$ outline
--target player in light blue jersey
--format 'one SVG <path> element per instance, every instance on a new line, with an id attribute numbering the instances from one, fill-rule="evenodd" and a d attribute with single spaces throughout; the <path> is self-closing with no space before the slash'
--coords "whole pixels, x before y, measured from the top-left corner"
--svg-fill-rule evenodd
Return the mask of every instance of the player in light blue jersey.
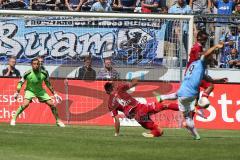
<path id="1" fill-rule="evenodd" d="M 212 58 L 212 54 L 215 49 L 223 48 L 223 44 L 218 44 L 209 49 L 204 53 L 202 55 L 200 59 L 191 63 L 186 72 L 185 76 L 177 93 L 174 93 L 166 95 L 160 95 L 156 92 L 154 92 L 154 93 L 160 101 L 165 100 L 174 100 L 178 99 L 179 109 L 183 114 L 185 118 L 186 122 L 184 122 L 184 125 L 190 132 L 194 137 L 195 140 L 200 140 L 200 137 L 197 131 L 194 126 L 194 124 L 193 117 L 195 108 L 196 100 L 199 94 L 199 89 L 201 82 L 204 77 L 205 79 L 207 75 L 205 75 L 206 66 L 208 63 Z M 222 80 L 224 79 L 212 79 L 213 82 L 217 82 Z M 200 114 L 203 114 L 201 113 L 196 113 L 200 116 L 204 118 L 204 116 Z"/>
<path id="2" fill-rule="evenodd" d="M 202 56 L 201 59 L 193 62 L 192 63 L 189 67 L 185 75 L 184 80 L 183 80 L 179 90 L 178 91 L 178 97 L 191 97 L 198 96 L 199 92 L 199 88 L 201 81 L 203 78 L 205 71 L 206 67 L 204 59 L 204 56 Z"/>
<path id="3" fill-rule="evenodd" d="M 202 55 L 200 59 L 192 63 L 189 67 L 177 93 L 178 99 L 179 109 L 183 114 L 186 121 L 186 127 L 194 137 L 195 140 L 200 140 L 200 137 L 194 125 L 194 122 L 192 114 L 193 114 L 195 108 L 196 98 L 198 97 L 200 84 L 205 74 L 206 66 L 208 63 L 212 58 L 213 51 L 216 49 L 219 49 L 223 47 L 223 43 L 221 43 L 214 46 L 209 49 Z"/>

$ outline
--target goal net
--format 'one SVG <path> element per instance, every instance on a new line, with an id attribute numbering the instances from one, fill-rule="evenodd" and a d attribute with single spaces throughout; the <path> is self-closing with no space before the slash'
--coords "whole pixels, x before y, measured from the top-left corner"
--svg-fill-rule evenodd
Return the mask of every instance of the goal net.
<path id="1" fill-rule="evenodd" d="M 20 72 L 22 76 L 25 71 L 31 69 L 30 61 L 37 56 L 44 56 L 44 66 L 48 71 L 51 78 L 57 78 L 52 80 L 55 90 L 60 93 L 64 100 L 58 107 L 62 119 L 73 124 L 109 124 L 112 120 L 108 114 L 107 105 L 107 97 L 104 92 L 103 87 L 106 79 L 97 76 L 104 64 L 104 59 L 110 59 L 113 67 L 118 73 L 117 81 L 123 81 L 135 78 L 142 80 L 139 86 L 135 88 L 131 91 L 134 96 L 144 103 L 155 101 L 151 92 L 155 91 L 165 94 L 175 91 L 178 85 L 170 82 L 181 80 L 182 70 L 186 63 L 188 56 L 188 52 L 193 40 L 193 16 L 142 14 L 102 13 L 73 13 L 69 12 L 13 11 L 6 11 L 1 11 L 0 24 L 0 48 L 1 71 L 7 67 L 9 55 L 17 57 L 17 63 L 16 67 Z M 22 100 L 14 101 L 11 96 L 14 93 L 18 79 L 6 78 L 2 78 L 3 81 L 11 82 L 11 85 L 3 85 L 1 91 L 1 96 L 5 98 L 7 102 L 1 101 L 1 108 L 9 112 L 9 116 L 2 115 L 2 121 L 8 121 Z M 54 121 L 49 113 L 51 111 L 42 104 L 41 107 L 42 116 L 35 120 L 31 113 L 34 112 L 39 112 L 37 108 L 26 110 L 25 117 L 21 122 L 32 123 L 51 123 Z M 90 56 L 92 60 L 92 67 L 96 72 L 96 79 L 89 81 L 78 80 L 79 70 L 84 64 L 84 57 Z M 135 125 L 135 121 L 128 121 L 123 118 L 122 125 Z M 162 115 L 156 115 L 158 120 L 162 120 Z M 176 127 L 175 122 L 167 124 Z M 37 101 L 32 105 L 40 105 Z"/>

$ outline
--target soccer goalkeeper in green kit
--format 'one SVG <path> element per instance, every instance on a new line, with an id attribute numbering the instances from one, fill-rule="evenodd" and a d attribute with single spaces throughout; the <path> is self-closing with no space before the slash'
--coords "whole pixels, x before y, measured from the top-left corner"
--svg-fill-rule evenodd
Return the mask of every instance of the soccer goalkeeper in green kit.
<path id="1" fill-rule="evenodd" d="M 32 69 L 26 72 L 25 73 L 22 78 L 19 82 L 17 86 L 17 90 L 15 94 L 14 95 L 15 99 L 17 99 L 20 91 L 25 81 L 27 82 L 25 90 L 24 103 L 17 109 L 16 114 L 12 119 L 10 123 L 10 125 L 15 126 L 17 117 L 27 108 L 32 101 L 33 98 L 38 98 L 40 102 L 46 103 L 51 109 L 52 112 L 56 120 L 56 122 L 57 126 L 61 127 L 65 127 L 64 123 L 59 119 L 58 115 L 57 110 L 49 95 L 47 93 L 43 88 L 42 86 L 43 82 L 44 81 L 46 85 L 52 93 L 56 99 L 57 103 L 59 103 L 62 99 L 54 90 L 49 81 L 49 76 L 47 71 L 41 69 L 40 64 L 38 58 L 35 58 L 31 60 Z"/>

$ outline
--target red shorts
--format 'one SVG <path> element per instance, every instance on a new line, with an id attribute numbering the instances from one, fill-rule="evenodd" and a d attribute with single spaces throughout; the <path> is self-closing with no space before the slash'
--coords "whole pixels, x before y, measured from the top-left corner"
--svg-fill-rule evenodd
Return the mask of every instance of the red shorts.
<path id="1" fill-rule="evenodd" d="M 138 104 L 135 109 L 134 111 L 135 113 L 134 119 L 135 117 L 135 119 L 143 128 L 151 130 L 154 135 L 156 136 L 160 136 L 161 134 L 158 129 L 158 125 L 154 123 L 154 122 L 150 117 L 151 114 L 155 114 L 163 110 L 163 105 L 160 103 L 151 103 L 147 104 Z"/>
<path id="2" fill-rule="evenodd" d="M 207 81 L 203 79 L 201 82 L 200 87 L 204 89 L 206 89 L 212 85 L 212 83 Z"/>

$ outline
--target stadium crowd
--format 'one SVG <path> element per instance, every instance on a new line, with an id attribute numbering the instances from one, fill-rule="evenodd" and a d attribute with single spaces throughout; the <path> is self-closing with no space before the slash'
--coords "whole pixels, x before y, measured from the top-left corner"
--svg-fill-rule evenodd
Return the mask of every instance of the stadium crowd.
<path id="1" fill-rule="evenodd" d="M 238 15 L 240 12 L 240 0 L 0 0 L 0 7 L 3 9 L 17 9 L 40 10 L 70 11 L 80 12 L 81 11 L 106 12 L 126 12 L 130 13 L 137 12 L 145 13 L 166 14 L 166 13 L 173 14 L 187 14 L 202 15 L 206 14 L 225 15 L 229 16 L 234 15 Z M 237 23 L 229 25 L 231 20 L 228 18 L 219 18 L 215 18 L 213 25 L 209 25 L 208 30 L 209 34 L 212 39 L 210 37 L 210 46 L 219 43 L 219 41 L 223 41 L 225 43 L 225 47 L 221 50 L 219 55 L 216 58 L 218 59 L 217 63 L 213 63 L 212 67 L 229 68 L 240 68 L 240 58 L 239 54 L 240 46 L 240 41 L 239 35 L 240 31 L 240 27 L 237 26 Z M 185 50 L 188 51 L 188 41 L 188 27 L 183 27 L 182 39 Z M 196 30 L 201 30 L 206 28 L 206 24 L 196 22 Z M 172 53 L 178 55 L 178 53 Z"/>
<path id="2" fill-rule="evenodd" d="M 105 12 L 112 11 L 131 12 L 154 13 L 172 13 L 172 11 L 176 12 L 176 10 L 180 10 L 184 9 L 185 10 L 184 13 L 203 14 L 227 14 L 229 15 L 233 13 L 239 14 L 240 9 L 239 0 L 0 0 L 0 7 L 3 9 L 18 9 L 41 10 L 51 10 L 74 11 L 107 11 Z"/>

